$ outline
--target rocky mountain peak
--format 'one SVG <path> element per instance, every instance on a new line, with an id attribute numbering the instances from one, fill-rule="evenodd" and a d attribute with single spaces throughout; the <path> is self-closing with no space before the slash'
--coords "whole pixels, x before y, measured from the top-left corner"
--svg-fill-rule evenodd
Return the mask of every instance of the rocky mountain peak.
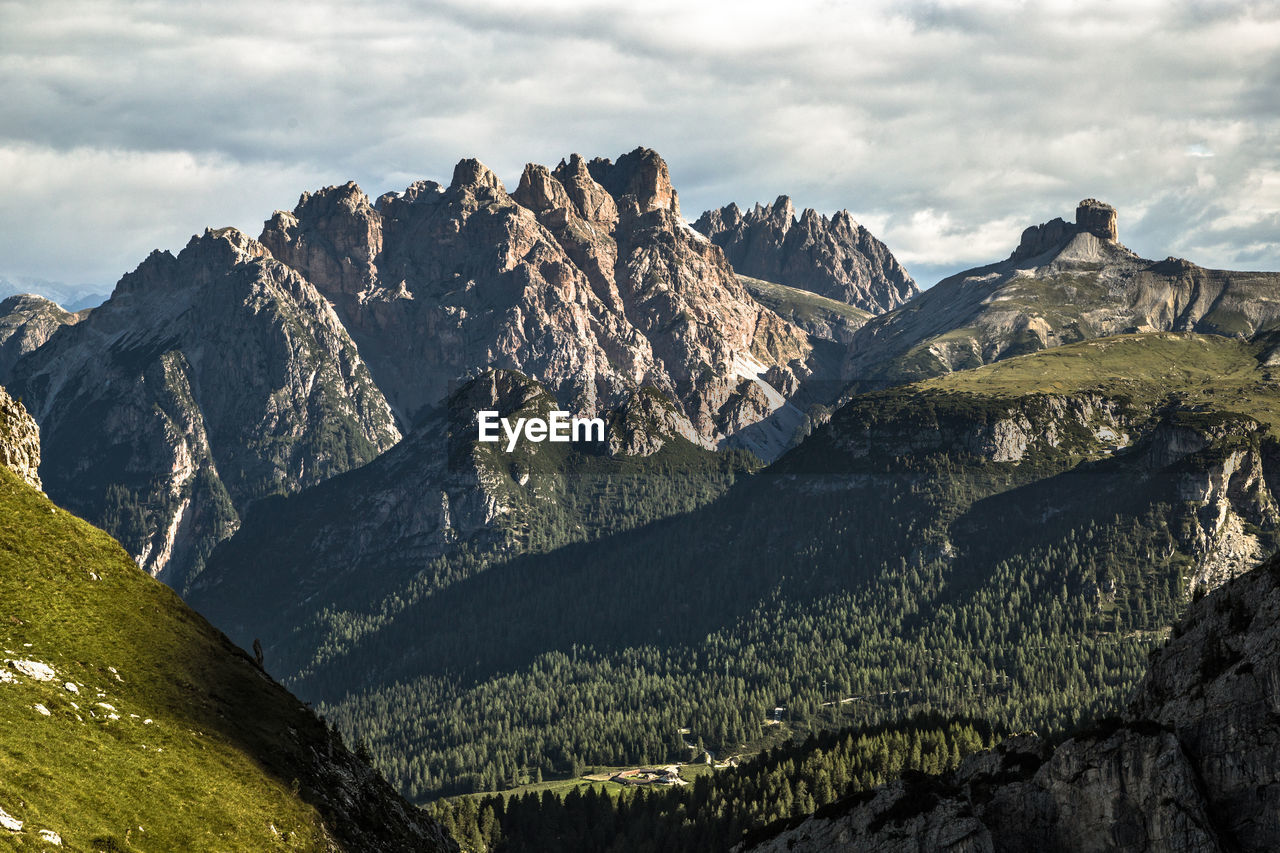
<path id="1" fill-rule="evenodd" d="M 634 199 L 635 212 L 641 214 L 660 209 L 669 211 L 679 218 L 680 212 L 677 194 L 671 184 L 668 166 L 658 153 L 643 146 L 619 157 L 616 163 L 604 158 L 593 159 L 588 165 L 590 175 L 620 203 L 627 197 Z"/>
<path id="2" fill-rule="evenodd" d="M 1118 245 L 1117 216 L 1114 208 L 1095 199 L 1090 198 L 1081 201 L 1077 207 L 1075 224 L 1069 223 L 1058 217 L 1045 223 L 1029 227 L 1024 230 L 1018 247 L 1010 257 L 1010 261 L 1019 261 L 1037 257 L 1048 252 L 1057 252 L 1065 248 L 1077 235 L 1088 234 L 1101 240 Z"/>
<path id="3" fill-rule="evenodd" d="M 306 269 L 311 282 L 326 291 L 357 294 L 370 287 L 377 276 L 376 259 L 382 248 L 382 218 L 370 203 L 368 196 L 352 181 L 340 186 L 331 186 L 312 193 L 303 192 L 293 212 L 278 211 L 264 225 L 261 241 L 274 256 L 295 269 Z"/>
<path id="4" fill-rule="evenodd" d="M 554 177 L 563 185 L 577 208 L 578 215 L 589 222 L 603 225 L 611 231 L 618 221 L 617 205 L 610 193 L 591 176 L 586 161 L 577 153 L 571 155 L 567 163 L 563 159 L 553 173 Z"/>
<path id="5" fill-rule="evenodd" d="M 342 185 L 329 186 L 314 192 L 302 192 L 293 214 L 302 217 L 318 212 L 330 212 L 339 207 L 355 212 L 370 208 L 370 199 L 354 181 L 349 181 Z"/>
<path id="6" fill-rule="evenodd" d="M 176 257 L 168 251 L 155 250 L 132 272 L 126 274 L 118 282 L 113 296 L 140 292 L 157 293 L 202 286 L 208 283 L 213 275 L 221 275 L 224 270 L 241 264 L 272 257 L 270 250 L 263 244 L 233 227 L 206 229 L 202 234 L 194 235 Z"/>
<path id="7" fill-rule="evenodd" d="M 780 195 L 773 204 L 764 209 L 763 213 L 770 219 L 777 224 L 784 234 L 796 223 L 796 214 L 794 204 L 791 198 L 786 195 Z M 805 213 L 815 213 L 810 207 Z"/>
<path id="8" fill-rule="evenodd" d="M 216 229 L 206 229 L 203 234 L 192 237 L 183 253 L 191 249 L 209 258 L 217 253 L 230 253 L 231 264 L 247 262 L 262 258 L 270 257 L 270 252 L 264 245 L 254 238 L 233 227 L 224 227 Z"/>
<path id="9" fill-rule="evenodd" d="M 294 491 L 368 461 L 401 438 L 390 410 L 328 300 L 293 268 L 273 258 L 266 246 L 235 229 L 205 230 L 176 255 L 154 251 L 136 270 L 122 277 L 111 299 L 16 363 L 8 376 L 11 391 L 21 396 L 41 423 L 44 458 L 42 477 L 50 495 L 69 509 L 109 527 L 145 570 L 180 588 L 200 568 L 212 545 L 234 531 L 241 509 L 264 494 Z M 304 199 L 301 211 L 352 210 L 335 202 L 344 190 Z M 272 221 L 302 227 L 291 214 Z M 301 250 L 314 249 L 317 239 L 309 234 Z"/>
<path id="10" fill-rule="evenodd" d="M 7 467 L 32 486 L 40 490 L 41 483 L 38 471 L 40 463 L 40 445 L 39 428 L 22 403 L 11 398 L 4 388 L 0 388 L 0 465 Z"/>
<path id="11" fill-rule="evenodd" d="M 537 213 L 560 209 L 577 211 L 576 206 L 563 184 L 544 166 L 530 163 L 526 165 L 518 187 L 512 197 L 519 204 Z"/>
<path id="12" fill-rule="evenodd" d="M 1115 208 L 1096 199 L 1088 198 L 1080 202 L 1076 211 L 1076 227 L 1081 231 L 1090 233 L 1104 240 L 1118 241 L 1117 216 Z"/>
<path id="13" fill-rule="evenodd" d="M 572 155 L 552 169 L 529 163 L 512 195 L 479 160 L 461 160 L 446 191 L 426 182 L 380 198 L 378 207 L 307 204 L 268 223 L 262 239 L 276 258 L 292 267 L 327 296 L 356 340 L 380 386 L 407 422 L 442 400 L 454 383 L 486 367 L 518 370 L 544 384 L 565 406 L 579 412 L 598 412 L 645 385 L 669 395 L 709 445 L 728 439 L 737 422 L 720 414 L 729 400 L 747 392 L 769 368 L 795 373 L 785 385 L 793 392 L 809 348 L 804 334 L 755 302 L 737 281 L 720 251 L 682 221 L 666 163 L 652 150 L 639 148 L 612 161 Z M 769 406 L 755 406 L 754 417 L 764 417 L 779 406 L 772 399 Z"/>
<path id="14" fill-rule="evenodd" d="M 809 207 L 798 216 L 792 198 L 781 194 L 771 205 L 757 204 L 745 213 L 735 204 L 703 213 L 693 227 L 721 248 L 737 272 L 751 277 L 804 290 L 877 314 L 893 309 L 919 293 L 915 283 L 885 246 L 843 210 L 830 219 Z"/>
<path id="15" fill-rule="evenodd" d="M 478 159 L 470 158 L 464 158 L 455 166 L 449 190 L 469 190 L 478 194 L 487 190 L 492 196 L 503 197 L 507 195 L 505 188 L 498 176 Z"/>

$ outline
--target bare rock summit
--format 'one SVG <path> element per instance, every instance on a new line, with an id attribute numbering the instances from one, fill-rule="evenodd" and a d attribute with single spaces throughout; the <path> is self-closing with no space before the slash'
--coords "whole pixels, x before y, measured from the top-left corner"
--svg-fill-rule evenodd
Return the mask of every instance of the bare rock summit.
<path id="1" fill-rule="evenodd" d="M 919 293 L 915 282 L 883 243 L 851 218 L 847 211 L 840 211 L 830 218 L 806 208 L 798 217 L 792 200 L 784 194 L 771 205 L 757 205 L 745 213 L 734 203 L 718 210 L 704 212 L 693 226 L 723 250 L 736 271 L 744 275 L 812 292 L 875 314 L 895 309 Z"/>
<path id="2" fill-rule="evenodd" d="M 613 161 L 572 156 L 552 169 L 530 163 L 512 192 L 478 159 L 459 161 L 447 188 L 425 181 L 372 202 L 352 184 L 303 195 L 293 212 L 278 212 L 266 225 L 260 240 L 273 256 L 294 268 L 330 300 L 403 423 L 410 423 L 461 384 L 489 369 L 517 370 L 544 384 L 567 409 L 597 415 L 647 386 L 671 398 L 705 447 L 730 443 L 743 424 L 769 419 L 785 400 L 771 381 L 795 387 L 814 373 L 809 336 L 754 300 L 737 279 L 720 250 L 684 223 L 666 163 L 652 150 L 639 148 Z"/>

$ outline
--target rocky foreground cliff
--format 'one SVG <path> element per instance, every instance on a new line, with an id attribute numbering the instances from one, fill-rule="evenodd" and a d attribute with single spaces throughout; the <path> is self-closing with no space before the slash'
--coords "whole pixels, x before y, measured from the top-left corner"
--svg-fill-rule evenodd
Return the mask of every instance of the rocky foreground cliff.
<path id="1" fill-rule="evenodd" d="M 8 395 L 4 388 L 0 387 L 0 465 L 6 466 L 27 483 L 37 489 L 42 486 L 39 476 L 40 454 L 39 429 L 23 405 Z"/>
<path id="2" fill-rule="evenodd" d="M 794 825 L 775 829 L 746 848 L 755 851 L 947 851 L 953 853 L 996 851 L 1117 851 L 1177 853 L 1196 851 L 1271 851 L 1280 847 L 1280 562 L 1275 558 L 1199 600 L 1175 627 L 1172 639 L 1152 656 L 1149 670 L 1125 714 L 1074 736 L 1055 748 L 1032 734 L 1011 738 L 994 750 L 968 758 L 956 772 L 940 778 L 915 777 L 833 805 Z"/>

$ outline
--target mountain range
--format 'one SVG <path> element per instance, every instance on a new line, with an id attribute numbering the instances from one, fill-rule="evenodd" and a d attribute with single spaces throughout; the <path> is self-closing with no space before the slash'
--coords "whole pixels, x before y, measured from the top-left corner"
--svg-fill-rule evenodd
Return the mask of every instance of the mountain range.
<path id="1" fill-rule="evenodd" d="M 664 161 L 644 147 L 613 159 L 529 164 L 511 191 L 478 160 L 461 160 L 448 185 L 422 181 L 372 200 L 354 183 L 304 193 L 293 211 L 276 211 L 256 239 L 235 229 L 206 229 L 177 254 L 155 252 L 118 283 L 104 305 L 74 314 L 29 295 L 0 302 L 0 381 L 9 431 L 0 459 L 27 481 L 25 519 L 54 506 L 101 526 L 122 544 L 106 559 L 119 576 L 125 552 L 139 570 L 128 589 L 159 590 L 158 577 L 354 741 L 411 803 L 502 788 L 532 777 L 748 752 L 771 739 L 854 727 L 893 727 L 924 714 L 980 721 L 1000 733 L 1035 729 L 1052 741 L 1119 707 L 1141 679 L 1147 656 L 1191 601 L 1233 582 L 1280 546 L 1280 274 L 1207 270 L 1179 259 L 1140 259 L 1119 242 L 1118 215 L 1108 204 L 1083 200 L 1071 224 L 1059 218 L 1027 229 L 1007 260 L 951 276 L 923 293 L 883 244 L 843 212 L 797 214 L 791 199 L 748 210 L 729 205 L 689 223 Z M 869 832 L 902 813 L 906 836 L 955 832 L 975 786 L 1004 770 L 949 763 L 958 776 L 865 799 L 788 828 L 777 840 Z M 605 442 L 521 443 L 511 450 L 476 440 L 479 412 L 545 419 L 553 410 L 601 418 L 608 424 Z M 1063 789 L 1040 778 L 1084 747 L 1041 745 L 1012 798 L 1040 797 L 1036 820 L 1059 821 Z M 1168 738 L 1148 744 L 1148 721 L 1164 718 L 1153 698 L 1123 728 L 1146 761 L 1176 753 Z M 199 627 L 201 642 L 237 652 L 178 601 L 156 606 Z M 246 658 L 227 665 L 293 702 Z M 983 830 L 999 850 L 1009 817 L 992 810 Z M 792 798 L 801 818 L 844 792 Z M 354 832 L 318 804 L 317 832 Z M 727 847 L 760 825 L 734 824 Z"/>

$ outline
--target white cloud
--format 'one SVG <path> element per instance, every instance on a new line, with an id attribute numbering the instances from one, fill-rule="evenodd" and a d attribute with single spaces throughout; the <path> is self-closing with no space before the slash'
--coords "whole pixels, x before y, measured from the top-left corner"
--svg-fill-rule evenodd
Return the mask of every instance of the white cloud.
<path id="1" fill-rule="evenodd" d="M 1280 268 L 1280 236 L 1265 231 L 1276 210 L 1269 186 L 1280 167 L 1273 140 L 1280 137 L 1280 13 L 1275 4 L 1063 2 L 801 4 L 494 0 L 370 3 L 312 0 L 263 6 L 243 0 L 215 4 L 72 0 L 0 3 L 0 176 L 22 187 L 0 199 L 0 272 L 111 281 L 157 245 L 170 245 L 207 224 L 255 225 L 304 189 L 354 178 L 373 195 L 422 176 L 445 181 L 458 158 L 476 155 L 512 181 L 526 161 L 554 162 L 571 151 L 611 157 L 644 143 L 666 156 L 688 215 L 732 200 L 746 205 L 790 193 L 800 206 L 861 211 L 914 273 L 994 260 L 1011 251 L 1023 226 L 1071 213 L 1080 197 L 1097 196 L 1119 207 L 1122 238 L 1145 255 L 1185 251 L 1202 264 Z"/>

